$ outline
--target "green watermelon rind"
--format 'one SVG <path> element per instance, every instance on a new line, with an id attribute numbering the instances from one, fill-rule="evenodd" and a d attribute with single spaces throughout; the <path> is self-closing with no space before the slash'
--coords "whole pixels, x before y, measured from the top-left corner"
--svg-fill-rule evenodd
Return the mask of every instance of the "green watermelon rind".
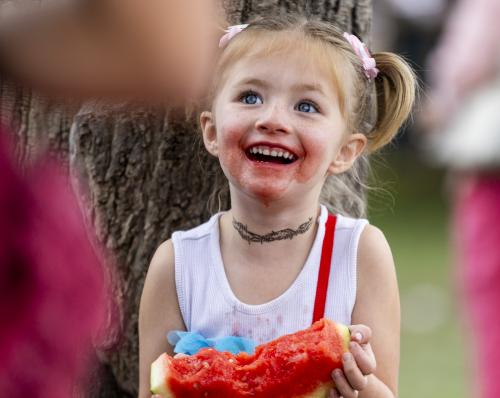
<path id="1" fill-rule="evenodd" d="M 169 365 L 171 361 L 170 357 L 166 354 L 162 354 L 158 359 L 153 362 L 151 366 L 150 379 L 150 391 L 154 394 L 160 395 L 164 398 L 175 398 L 167 388 L 166 380 L 168 379 Z"/>
<path id="2" fill-rule="evenodd" d="M 345 325 L 339 323 L 335 323 L 335 324 L 337 331 L 340 335 L 342 337 L 343 345 L 344 352 L 350 351 L 349 350 L 349 344 L 351 340 L 351 336 L 349 328 Z"/>

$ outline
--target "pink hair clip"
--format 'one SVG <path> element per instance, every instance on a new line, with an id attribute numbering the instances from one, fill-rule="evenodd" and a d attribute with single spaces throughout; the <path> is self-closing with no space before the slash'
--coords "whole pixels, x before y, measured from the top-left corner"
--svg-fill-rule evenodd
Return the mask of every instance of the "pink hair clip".
<path id="1" fill-rule="evenodd" d="M 225 30 L 226 34 L 220 39 L 219 46 L 221 48 L 225 47 L 231 40 L 231 39 L 242 31 L 250 25 L 247 24 L 244 24 L 240 25 L 234 25 L 229 27 Z"/>
<path id="2" fill-rule="evenodd" d="M 376 60 L 372 57 L 365 44 L 359 40 L 357 36 L 345 32 L 343 36 L 349 42 L 352 47 L 354 51 L 362 61 L 366 77 L 370 80 L 372 80 L 378 75 L 379 71 L 376 67 Z"/>

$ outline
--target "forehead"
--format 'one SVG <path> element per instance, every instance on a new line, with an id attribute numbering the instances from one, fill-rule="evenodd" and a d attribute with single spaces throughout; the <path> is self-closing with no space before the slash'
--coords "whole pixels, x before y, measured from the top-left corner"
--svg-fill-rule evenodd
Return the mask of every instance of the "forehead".
<path id="1" fill-rule="evenodd" d="M 330 44 L 318 39 L 305 36 L 303 32 L 291 31 L 272 32 L 264 31 L 249 31 L 235 37 L 223 54 L 219 71 L 219 87 L 228 83 L 234 84 L 238 79 L 245 79 L 249 75 L 264 75 L 275 83 L 292 80 L 311 85 L 320 85 L 337 95 L 341 109 L 345 98 L 345 92 L 349 89 L 350 81 L 348 61 L 343 58 L 337 49 Z"/>
<path id="2" fill-rule="evenodd" d="M 328 71 L 295 51 L 284 56 L 280 54 L 271 54 L 265 57 L 260 55 L 247 56 L 239 60 L 231 67 L 226 76 L 226 85 L 239 85 L 247 83 L 266 83 L 266 86 L 282 87 L 291 85 L 296 86 L 301 85 L 321 88 L 336 91 Z"/>

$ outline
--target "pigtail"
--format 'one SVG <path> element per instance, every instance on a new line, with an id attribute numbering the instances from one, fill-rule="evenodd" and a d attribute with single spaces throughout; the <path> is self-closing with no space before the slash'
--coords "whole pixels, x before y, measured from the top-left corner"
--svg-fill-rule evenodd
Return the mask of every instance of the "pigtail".
<path id="1" fill-rule="evenodd" d="M 416 92 L 416 78 L 414 72 L 404 59 L 393 53 L 383 52 L 373 54 L 379 73 L 375 80 L 375 84 L 377 103 L 377 118 L 374 126 L 372 130 L 368 135 L 369 141 L 368 148 L 371 153 L 381 148 L 392 140 L 401 126 L 410 114 L 414 103 Z"/>

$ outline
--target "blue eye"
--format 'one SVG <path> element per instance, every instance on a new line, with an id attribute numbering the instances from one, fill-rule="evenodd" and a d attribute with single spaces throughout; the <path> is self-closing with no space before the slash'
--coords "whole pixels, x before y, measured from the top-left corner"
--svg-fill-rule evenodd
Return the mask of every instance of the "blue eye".
<path id="1" fill-rule="evenodd" d="M 298 104 L 296 108 L 298 111 L 308 113 L 315 113 L 319 112 L 318 107 L 313 104 L 310 102 L 303 101 Z"/>
<path id="2" fill-rule="evenodd" d="M 246 93 L 245 93 L 241 96 L 240 101 L 245 104 L 251 105 L 262 104 L 263 102 L 261 97 L 257 94 L 253 92 L 248 92 Z"/>

